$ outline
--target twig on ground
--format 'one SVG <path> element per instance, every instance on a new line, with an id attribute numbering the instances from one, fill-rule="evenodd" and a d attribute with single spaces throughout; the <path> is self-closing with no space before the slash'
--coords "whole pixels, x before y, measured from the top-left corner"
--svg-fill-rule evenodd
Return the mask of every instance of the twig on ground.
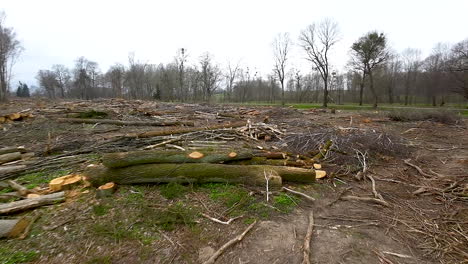
<path id="1" fill-rule="evenodd" d="M 348 196 L 344 196 L 340 198 L 343 200 L 354 201 L 361 201 L 370 202 L 382 205 L 386 207 L 390 207 L 388 203 L 385 201 L 379 199 L 368 197 L 349 196 Z"/>
<path id="2" fill-rule="evenodd" d="M 315 198 L 312 197 L 306 194 L 296 191 L 293 190 L 285 187 L 282 187 L 282 189 L 286 191 L 303 197 L 311 201 L 315 201 Z"/>
<path id="3" fill-rule="evenodd" d="M 224 224 L 224 225 L 228 225 L 230 224 L 235 220 L 239 218 L 243 217 L 243 215 L 232 218 L 227 221 L 223 221 L 209 216 L 209 215 L 202 213 L 201 214 L 201 215 L 217 223 Z"/>
<path id="4" fill-rule="evenodd" d="M 375 197 L 376 198 L 381 200 L 384 201 L 384 200 L 381 194 L 378 193 L 376 189 L 376 186 L 374 178 L 370 175 L 367 175 L 367 177 L 371 180 L 372 184 L 372 190 Z"/>
<path id="5" fill-rule="evenodd" d="M 422 175 L 429 178 L 433 177 L 434 176 L 426 173 L 419 167 L 418 166 L 411 163 L 410 164 L 410 159 L 405 159 L 404 162 L 406 164 L 409 166 L 413 167 L 414 168 Z"/>
<path id="6" fill-rule="evenodd" d="M 303 259 L 302 264 L 310 264 L 310 244 L 313 232 L 314 222 L 314 215 L 312 210 L 309 215 L 309 223 L 304 241 L 303 248 Z"/>
<path id="7" fill-rule="evenodd" d="M 346 188 L 342 190 L 341 190 L 336 199 L 329 203 L 328 206 L 331 206 L 338 201 L 339 201 L 342 196 L 348 191 L 352 189 L 353 188 L 350 187 Z"/>
<path id="8" fill-rule="evenodd" d="M 233 239 L 229 241 L 216 251 L 208 260 L 203 263 L 206 264 L 214 264 L 217 258 L 222 255 L 225 250 L 235 244 L 241 241 L 245 236 L 254 226 L 257 222 L 258 221 L 256 221 L 249 225 L 245 231 Z"/>
<path id="9" fill-rule="evenodd" d="M 22 240 L 26 238 L 28 235 L 32 227 L 32 226 L 37 219 L 41 216 L 41 213 L 39 212 L 35 212 L 33 216 L 30 219 L 28 225 L 23 232 L 18 238 L 18 239 Z"/>

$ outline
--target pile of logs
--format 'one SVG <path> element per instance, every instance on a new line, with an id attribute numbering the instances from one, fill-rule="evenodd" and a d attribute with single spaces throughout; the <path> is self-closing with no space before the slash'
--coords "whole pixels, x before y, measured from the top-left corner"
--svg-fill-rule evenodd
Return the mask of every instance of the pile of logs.
<path id="1" fill-rule="evenodd" d="M 22 170 L 26 168 L 26 165 L 19 163 L 22 161 L 24 161 L 34 157 L 34 153 L 27 151 L 23 145 L 18 147 L 4 147 L 0 148 L 0 176 L 9 173 Z"/>
<path id="2" fill-rule="evenodd" d="M 312 164 L 309 168 L 304 168 L 305 163 L 294 164 L 298 167 L 289 166 L 294 162 L 288 160 L 286 154 L 269 152 L 257 153 L 250 151 L 233 151 L 229 152 L 203 151 L 169 151 L 153 150 L 151 151 L 139 151 L 105 154 L 102 159 L 102 164 L 88 166 L 84 173 L 87 180 L 94 186 L 99 186 L 111 182 L 119 184 L 168 183 L 172 182 L 185 183 L 204 183 L 208 182 L 239 183 L 250 185 L 263 186 L 267 184 L 272 188 L 281 188 L 283 181 L 306 183 L 313 183 L 317 177 L 322 177 L 327 173 L 323 171 L 314 169 Z"/>

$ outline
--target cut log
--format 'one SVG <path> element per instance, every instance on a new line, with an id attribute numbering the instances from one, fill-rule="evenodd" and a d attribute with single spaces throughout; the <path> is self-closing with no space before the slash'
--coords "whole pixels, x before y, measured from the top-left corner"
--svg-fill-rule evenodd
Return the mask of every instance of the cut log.
<path id="1" fill-rule="evenodd" d="M 37 198 L 41 196 L 42 195 L 34 193 L 30 193 L 28 194 L 27 194 L 26 198 Z"/>
<path id="2" fill-rule="evenodd" d="M 170 182 L 187 183 L 205 183 L 210 182 L 233 183 L 241 183 L 249 185 L 265 186 L 265 172 L 274 175 L 269 181 L 269 186 L 273 188 L 280 188 L 282 180 L 294 182 L 310 183 L 315 181 L 315 171 L 311 170 L 291 167 L 270 166 L 256 165 L 249 166 L 237 165 L 184 163 L 185 164 L 148 164 L 138 165 L 121 168 L 108 168 L 103 165 L 98 165 L 88 166 L 84 173 L 86 179 L 96 187 L 108 182 L 114 182 L 118 184 L 170 183 Z"/>
<path id="3" fill-rule="evenodd" d="M 61 202 L 65 200 L 65 192 L 60 192 L 41 196 L 37 198 L 34 198 L 17 201 L 6 204 L 0 204 L 0 215 L 9 214 L 26 210 L 46 205 L 54 204 L 58 202 Z"/>
<path id="4" fill-rule="evenodd" d="M 155 150 L 153 151 L 138 151 L 117 153 L 103 154 L 102 160 L 104 165 L 110 168 L 115 168 L 124 167 L 141 164 L 160 163 L 223 163 L 236 160 L 252 159 L 253 155 L 251 153 L 246 151 L 237 153 L 236 157 L 230 157 L 229 154 L 214 152 L 192 152 L 170 151 L 165 151 Z M 201 153 L 202 157 L 199 157 Z"/>
<path id="5" fill-rule="evenodd" d="M 318 170 L 322 168 L 322 165 L 320 164 L 314 163 L 313 165 L 314 169 L 317 169 Z"/>
<path id="6" fill-rule="evenodd" d="M 169 135 L 180 134 L 199 131 L 214 130 L 228 128 L 240 127 L 245 126 L 246 123 L 244 121 L 240 122 L 222 124 L 203 127 L 181 128 L 177 129 L 161 130 L 155 131 L 151 131 L 140 133 L 135 133 L 125 135 L 128 137 L 137 138 L 142 138 L 160 136 Z"/>
<path id="7" fill-rule="evenodd" d="M 237 157 L 237 153 L 235 152 L 230 152 L 228 155 L 229 158 L 233 158 Z"/>
<path id="8" fill-rule="evenodd" d="M 193 159 L 200 159 L 204 157 L 204 154 L 200 152 L 196 151 L 191 153 L 187 156 L 190 158 Z"/>
<path id="9" fill-rule="evenodd" d="M 26 165 L 13 165 L 11 166 L 0 166 L 0 176 L 5 174 L 17 172 L 26 169 Z"/>
<path id="10" fill-rule="evenodd" d="M 24 146 L 21 146 L 17 147 L 8 147 L 0 148 L 0 155 L 3 154 L 17 152 L 25 153 L 26 151 L 25 147 Z"/>
<path id="11" fill-rule="evenodd" d="M 26 195 L 31 192 L 25 187 L 19 184 L 12 180 L 9 180 L 7 181 L 11 188 L 17 191 L 18 194 L 22 196 L 26 196 Z"/>
<path id="12" fill-rule="evenodd" d="M 96 197 L 99 198 L 107 197 L 112 196 L 112 195 L 116 190 L 117 185 L 114 183 L 112 181 L 101 186 L 100 185 L 96 191 Z"/>
<path id="13" fill-rule="evenodd" d="M 7 202 L 13 200 L 11 199 L 20 198 L 24 198 L 16 192 L 7 192 L 9 193 L 4 193 L 0 194 L 0 201 L 3 202 Z"/>
<path id="14" fill-rule="evenodd" d="M 12 113 L 8 115 L 7 114 L 8 119 L 13 120 L 21 119 L 22 117 L 20 113 Z"/>
<path id="15" fill-rule="evenodd" d="M 315 175 L 316 179 L 320 179 L 325 177 L 327 175 L 326 171 L 320 170 L 315 170 L 316 176 Z"/>
<path id="16" fill-rule="evenodd" d="M 29 225 L 29 221 L 24 217 L 17 219 L 4 219 L 0 220 L 0 238 L 16 238 L 22 235 L 25 230 Z"/>
<path id="17" fill-rule="evenodd" d="M 2 116 L 0 116 L 0 124 L 5 123 L 7 119 L 6 117 Z"/>
<path id="18" fill-rule="evenodd" d="M 262 157 L 266 157 L 268 159 L 284 159 L 286 158 L 286 154 L 281 152 L 268 152 L 264 153 L 258 154 L 255 156 Z"/>
<path id="19" fill-rule="evenodd" d="M 100 119 L 91 119 L 71 118 L 58 118 L 57 120 L 58 122 L 79 123 L 94 124 L 98 123 L 105 124 L 110 124 L 122 126 L 174 126 L 181 125 L 190 126 L 194 126 L 194 122 L 190 121 L 165 121 L 161 122 L 155 121 L 124 121 L 120 120 Z"/>
<path id="20" fill-rule="evenodd" d="M 265 157 L 254 157 L 250 159 L 240 160 L 235 160 L 227 162 L 226 163 L 226 164 L 237 165 L 264 165 L 281 166 L 300 167 L 304 167 L 305 165 L 304 163 L 300 163 L 295 161 L 287 160 L 272 159 L 268 159 Z"/>
<path id="21" fill-rule="evenodd" d="M 80 175 L 70 174 L 71 175 L 67 175 L 57 178 L 54 179 L 49 182 L 49 187 L 52 191 L 69 190 L 78 185 L 81 183 L 82 178 Z"/>
<path id="22" fill-rule="evenodd" d="M 0 155 L 0 164 L 1 164 L 17 160 L 21 159 L 21 153 L 19 152 L 12 152 L 14 153 L 9 153 Z"/>

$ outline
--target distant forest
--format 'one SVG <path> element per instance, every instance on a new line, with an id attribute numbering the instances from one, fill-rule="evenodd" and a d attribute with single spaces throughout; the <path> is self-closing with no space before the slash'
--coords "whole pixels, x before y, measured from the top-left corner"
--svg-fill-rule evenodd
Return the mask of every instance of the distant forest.
<path id="1" fill-rule="evenodd" d="M 177 51 L 172 62 L 165 64 L 149 64 L 136 60 L 134 54 L 128 55 L 128 65 L 116 64 L 105 71 L 100 70 L 98 63 L 82 56 L 75 60 L 74 67 L 70 69 L 62 65 L 54 65 L 49 69 L 41 69 L 36 76 L 40 89 L 33 92 L 32 96 L 46 96 L 50 98 L 73 98 L 88 99 L 110 97 L 133 99 L 150 99 L 181 102 L 220 102 L 319 103 L 326 107 L 328 103 L 341 104 L 347 103 L 372 104 L 376 106 L 381 103 L 410 105 L 419 104 L 429 104 L 435 106 L 442 106 L 447 103 L 465 104 L 468 99 L 468 38 L 452 45 L 441 43 L 436 44 L 428 57 L 422 59 L 420 50 L 409 48 L 400 53 L 393 51 L 389 44 L 385 32 L 369 32 L 364 34 L 349 47 L 349 56 L 346 71 L 340 72 L 334 71 L 330 61 L 330 53 L 341 38 L 338 24 L 329 18 L 306 26 L 294 46 L 288 33 L 282 33 L 273 38 L 272 55 L 274 62 L 271 74 L 262 77 L 250 67 L 244 67 L 232 62 L 222 69 L 214 59 L 213 55 L 207 52 L 199 56 L 196 63 L 188 64 L 187 50 L 182 48 Z M 9 94 L 24 95 L 24 83 L 15 88 L 9 82 L 12 61 L 17 59 L 22 50 L 13 28 L 6 27 L 0 18 L 0 61 L 0 100 L 6 100 Z M 302 50 L 310 65 L 310 72 L 303 72 L 293 68 L 290 59 L 291 49 L 298 47 Z"/>

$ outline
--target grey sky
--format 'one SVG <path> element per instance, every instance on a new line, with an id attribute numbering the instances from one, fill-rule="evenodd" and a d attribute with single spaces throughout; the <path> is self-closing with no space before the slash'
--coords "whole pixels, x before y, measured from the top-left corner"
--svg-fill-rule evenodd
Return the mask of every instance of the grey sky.
<path id="1" fill-rule="evenodd" d="M 37 70 L 50 68 L 54 64 L 63 64 L 72 68 L 75 59 L 80 56 L 98 62 L 102 71 L 106 71 L 109 66 L 117 62 L 126 64 L 129 52 L 135 52 L 137 60 L 150 63 L 168 63 L 172 60 L 178 48 L 184 47 L 189 51 L 189 63 L 195 63 L 201 54 L 207 51 L 214 55 L 216 61 L 224 67 L 229 59 L 234 62 L 241 61 L 241 65 L 256 69 L 264 76 L 271 71 L 273 62 L 271 44 L 277 33 L 288 32 L 296 43 L 300 31 L 308 25 L 325 17 L 330 17 L 338 22 L 342 37 L 332 56 L 333 62 L 337 69 L 341 70 L 347 61 L 349 48 L 353 41 L 370 30 L 378 30 L 386 33 L 394 50 L 399 52 L 408 47 L 421 49 L 425 57 L 437 42 L 455 43 L 468 37 L 468 0 L 423 1 L 409 0 L 375 1 L 369 0 L 300 1 L 296 0 L 268 1 L 241 0 L 229 1 L 218 0 L 158 1 L 134 0 L 130 1 L 46 0 L 38 1 L 2 0 L 0 7 L 7 14 L 6 25 L 14 27 L 25 50 L 14 69 L 15 79 L 34 84 Z M 299 46 L 294 46 L 294 52 L 289 65 L 301 68 L 304 73 L 309 67 Z"/>

